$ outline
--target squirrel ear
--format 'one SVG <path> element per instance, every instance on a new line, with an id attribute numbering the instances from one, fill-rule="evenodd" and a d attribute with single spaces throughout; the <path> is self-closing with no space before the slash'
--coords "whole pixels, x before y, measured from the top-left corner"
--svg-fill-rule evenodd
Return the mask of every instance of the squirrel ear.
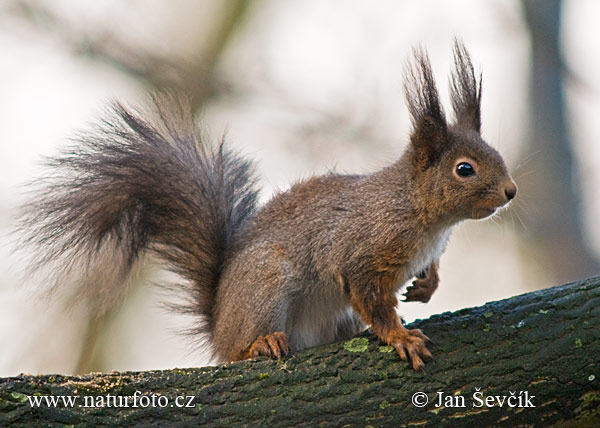
<path id="1" fill-rule="evenodd" d="M 440 102 L 438 93 L 428 56 L 420 47 L 413 50 L 414 58 L 413 63 L 408 65 L 405 75 L 404 84 L 407 106 L 410 113 L 413 127 L 411 134 L 411 143 L 415 151 L 417 163 L 421 169 L 425 169 L 437 162 L 443 150 L 447 140 L 447 125 L 444 112 Z"/>
<path id="2" fill-rule="evenodd" d="M 476 77 L 470 56 L 462 41 L 455 38 L 454 43 L 454 56 L 455 68 L 450 81 L 450 94 L 457 125 L 474 130 L 479 133 L 481 132 L 481 73 L 478 80 Z"/>
<path id="3" fill-rule="evenodd" d="M 420 170 L 424 170 L 436 164 L 439 160 L 447 144 L 447 135 L 445 126 L 441 126 L 436 120 L 429 116 L 423 116 L 413 128 L 410 139 L 415 155 L 415 162 Z"/>

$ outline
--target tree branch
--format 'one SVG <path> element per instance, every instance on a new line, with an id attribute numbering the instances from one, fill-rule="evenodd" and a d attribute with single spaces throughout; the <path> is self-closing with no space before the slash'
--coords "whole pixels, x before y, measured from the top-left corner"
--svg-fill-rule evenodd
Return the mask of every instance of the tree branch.
<path id="1" fill-rule="evenodd" d="M 435 344 L 431 347 L 436 359 L 426 365 L 426 372 L 414 372 L 384 345 L 367 333 L 349 341 L 304 350 L 283 361 L 246 361 L 215 367 L 162 371 L 95 374 L 84 376 L 21 376 L 0 379 L 0 425 L 13 427 L 82 425 L 89 426 L 220 426 L 357 426 L 390 427 L 413 426 L 541 427 L 552 426 L 585 427 L 600 426 L 600 277 L 531 293 L 453 313 L 445 313 L 412 324 L 423 329 Z M 47 406 L 44 395 L 78 395 L 75 408 Z M 417 408 L 411 401 L 413 394 L 422 391 L 429 397 L 429 404 Z M 28 397 L 35 394 L 43 401 L 39 407 L 32 406 Z M 444 406 L 435 407 L 441 391 Z M 486 407 L 486 397 L 491 401 L 497 406 Z"/>
<path id="2" fill-rule="evenodd" d="M 207 99 L 214 95 L 220 82 L 215 74 L 215 69 L 230 40 L 244 20 L 248 11 L 252 4 L 252 0 L 230 0 L 222 2 L 220 10 L 213 19 L 217 20 L 218 25 L 213 25 L 214 30 L 206 36 L 210 40 L 204 50 L 199 50 L 183 58 L 177 58 L 173 53 L 167 54 L 156 53 L 150 48 L 131 44 L 115 35 L 109 29 L 92 33 L 87 33 L 71 25 L 51 8 L 39 2 L 28 0 L 15 0 L 12 5 L 13 14 L 26 22 L 59 38 L 65 45 L 79 55 L 100 60 L 144 82 L 152 87 L 161 89 L 176 88 L 190 97 L 193 110 L 199 109 Z"/>

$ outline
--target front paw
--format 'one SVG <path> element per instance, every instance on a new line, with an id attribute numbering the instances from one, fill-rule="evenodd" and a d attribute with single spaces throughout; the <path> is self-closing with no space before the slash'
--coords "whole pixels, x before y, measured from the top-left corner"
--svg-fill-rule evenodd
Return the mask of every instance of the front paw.
<path id="1" fill-rule="evenodd" d="M 430 299 L 437 287 L 437 284 L 433 284 L 427 277 L 423 279 L 417 279 L 413 281 L 411 286 L 407 287 L 406 291 L 404 294 L 405 298 L 404 302 L 418 302 L 427 303 Z"/>
<path id="2" fill-rule="evenodd" d="M 432 355 L 426 345 L 432 341 L 418 329 L 409 330 L 403 329 L 388 343 L 395 348 L 402 360 L 408 362 L 409 358 L 414 370 L 422 370 L 424 367 L 424 361 L 432 360 Z"/>

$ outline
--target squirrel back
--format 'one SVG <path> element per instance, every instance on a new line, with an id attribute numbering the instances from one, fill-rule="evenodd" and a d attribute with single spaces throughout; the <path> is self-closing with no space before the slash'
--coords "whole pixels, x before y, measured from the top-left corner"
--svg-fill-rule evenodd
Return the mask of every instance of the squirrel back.
<path id="1" fill-rule="evenodd" d="M 18 223 L 23 247 L 33 247 L 37 257 L 32 270 L 48 267 L 54 272 L 51 288 L 59 288 L 71 275 L 76 277 L 77 295 L 93 300 L 96 310 L 103 310 L 123 294 L 123 287 L 146 249 L 168 263 L 166 267 L 189 281 L 189 312 L 200 316 L 201 324 L 198 330 L 209 334 L 212 330 L 215 292 L 226 255 L 237 233 L 256 210 L 257 192 L 253 163 L 233 152 L 223 141 L 214 148 L 206 142 L 185 98 L 166 93 L 157 93 L 151 96 L 151 108 L 144 117 L 118 103 L 113 103 L 110 113 L 95 129 L 79 136 L 73 145 L 47 161 L 48 174 L 33 186 L 33 195 Z"/>
<path id="2" fill-rule="evenodd" d="M 398 160 L 382 170 L 366 175 L 329 174 L 305 180 L 278 194 L 260 209 L 256 208 L 257 191 L 251 163 L 228 149 L 223 143 L 212 149 L 198 132 L 188 108 L 178 99 L 154 97 L 155 120 L 147 120 L 116 103 L 113 115 L 93 134 L 83 136 L 77 145 L 49 162 L 53 174 L 26 210 L 21 225 L 27 243 L 36 246 L 39 264 L 57 264 L 61 274 L 81 265 L 85 268 L 80 284 L 85 294 L 107 299 L 120 292 L 136 261 L 146 250 L 166 261 L 170 269 L 188 279 L 193 304 L 187 310 L 202 317 L 197 330 L 208 333 L 214 355 L 222 362 L 265 355 L 276 359 L 290 351 L 349 338 L 368 326 L 385 343 L 394 347 L 401 358 L 419 370 L 432 355 L 427 348 L 428 338 L 419 330 L 406 330 L 397 315 L 397 290 L 414 277 L 404 296 L 408 302 L 428 302 L 439 283 L 438 267 L 453 226 L 462 220 L 486 218 L 508 204 L 518 191 L 500 154 L 481 138 L 481 80 L 477 79 L 468 53 L 460 41 L 454 43 L 455 66 L 450 91 L 455 120 L 447 123 L 427 55 L 418 49 L 405 80 L 406 99 L 412 121 L 411 141 Z M 110 279 L 91 276 L 102 260 L 113 260 Z"/>

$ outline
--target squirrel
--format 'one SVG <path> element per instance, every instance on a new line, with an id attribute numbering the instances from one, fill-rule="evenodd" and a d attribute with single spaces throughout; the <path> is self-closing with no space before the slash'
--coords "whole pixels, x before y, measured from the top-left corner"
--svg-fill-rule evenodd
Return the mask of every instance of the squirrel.
<path id="1" fill-rule="evenodd" d="M 34 248 L 34 269 L 50 264 L 56 273 L 54 287 L 62 287 L 63 276 L 81 268 L 80 292 L 101 301 L 119 293 L 143 254 L 153 254 L 166 262 L 168 269 L 186 279 L 190 305 L 185 310 L 199 316 L 197 331 L 206 335 L 213 356 L 219 363 L 265 356 L 275 359 L 305 348 L 350 338 L 368 327 L 417 371 L 431 358 L 428 338 L 421 330 L 405 328 L 396 312 L 397 293 L 404 284 L 415 278 L 404 294 L 406 302 L 428 302 L 439 284 L 438 266 L 453 227 L 462 220 L 487 218 L 514 199 L 517 189 L 500 154 L 481 138 L 481 74 L 477 77 L 469 54 L 461 40 L 453 41 L 454 69 L 450 81 L 450 94 L 455 120 L 448 124 L 440 101 L 427 52 L 416 47 L 404 77 L 405 96 L 412 125 L 409 143 L 397 161 L 382 169 L 367 175 L 346 175 L 333 172 L 299 181 L 258 208 L 258 190 L 255 165 L 223 142 L 210 145 L 182 95 L 154 93 L 150 115 L 113 103 L 111 113 L 93 130 L 81 135 L 75 145 L 49 160 L 49 173 L 24 209 L 19 225 L 21 243 Z"/>

